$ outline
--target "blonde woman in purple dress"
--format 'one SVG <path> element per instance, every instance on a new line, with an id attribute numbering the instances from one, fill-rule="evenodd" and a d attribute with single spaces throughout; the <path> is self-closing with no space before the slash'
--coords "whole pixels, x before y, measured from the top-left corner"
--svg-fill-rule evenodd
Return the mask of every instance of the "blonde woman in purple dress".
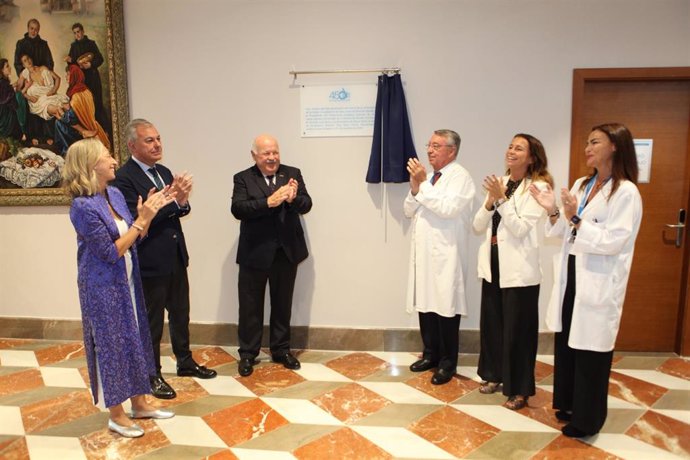
<path id="1" fill-rule="evenodd" d="M 63 171 L 63 185 L 67 194 L 73 198 L 69 215 L 77 234 L 78 283 L 85 349 L 94 404 L 102 404 L 110 410 L 109 429 L 125 437 L 139 437 L 145 433 L 132 419 L 141 418 L 171 418 L 173 412 L 157 409 L 148 402 L 145 395 L 150 393 L 149 376 L 156 372 L 135 247 L 138 240 L 145 237 L 151 221 L 160 209 L 175 199 L 168 187 L 156 193 L 151 192 L 145 203 L 139 198 L 137 219 L 133 220 L 122 195 L 117 189 L 106 185 L 115 177 L 116 161 L 99 140 L 86 138 L 73 144 L 68 150 Z M 128 415 L 121 404 L 127 399 L 131 400 L 132 413 Z"/>

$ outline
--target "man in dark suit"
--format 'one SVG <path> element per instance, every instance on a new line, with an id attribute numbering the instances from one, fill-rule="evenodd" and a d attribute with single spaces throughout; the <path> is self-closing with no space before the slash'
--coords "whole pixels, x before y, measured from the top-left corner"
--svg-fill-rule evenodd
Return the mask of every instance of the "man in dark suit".
<path id="1" fill-rule="evenodd" d="M 273 361 L 282 364 L 289 369 L 300 369 L 300 363 L 290 352 L 290 323 L 293 293 L 298 264 L 309 256 L 299 216 L 308 212 L 313 205 L 304 183 L 299 169 L 281 164 L 278 141 L 270 135 L 260 135 L 253 141 L 251 153 L 255 165 L 235 175 L 231 211 L 234 217 L 241 221 L 237 260 L 239 267 L 238 291 L 239 295 L 239 321 L 238 328 L 240 361 L 237 368 L 241 376 L 250 376 L 260 350 L 263 326 L 264 296 L 267 281 L 270 288 L 271 309 L 270 322 L 270 349 Z"/>
<path id="2" fill-rule="evenodd" d="M 137 202 L 139 197 L 146 199 L 151 191 L 168 186 L 176 193 L 176 200 L 160 211 L 151 223 L 147 237 L 138 245 L 138 251 L 142 281 L 158 374 L 151 377 L 152 395 L 162 399 L 173 399 L 177 394 L 161 376 L 160 343 L 163 330 L 164 312 L 167 308 L 172 346 L 177 360 L 177 375 L 208 379 L 216 376 L 216 371 L 200 366 L 193 360 L 189 342 L 189 288 L 187 275 L 188 255 L 179 217 L 187 215 L 190 211 L 188 200 L 192 187 L 192 176 L 186 173 L 173 176 L 169 169 L 157 163 L 162 159 L 163 150 L 160 136 L 154 125 L 144 119 L 134 119 L 126 127 L 127 145 L 132 157 L 117 171 L 113 185 L 123 193 L 133 218 L 137 217 Z"/>
<path id="3" fill-rule="evenodd" d="M 84 83 L 92 93 L 95 109 L 95 117 L 98 122 L 107 133 L 109 137 L 112 137 L 110 119 L 105 109 L 103 102 L 103 93 L 101 79 L 98 68 L 104 63 L 104 59 L 100 51 L 96 42 L 85 35 L 83 25 L 78 22 L 72 25 L 72 31 L 75 39 L 70 46 L 69 54 L 64 58 L 65 62 L 77 65 L 81 68 L 84 74 Z"/>

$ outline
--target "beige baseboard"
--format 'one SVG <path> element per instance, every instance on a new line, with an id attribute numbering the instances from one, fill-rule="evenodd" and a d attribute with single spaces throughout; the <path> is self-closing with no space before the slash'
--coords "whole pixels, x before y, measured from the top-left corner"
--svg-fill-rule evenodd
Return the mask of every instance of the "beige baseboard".
<path id="1" fill-rule="evenodd" d="M 375 329 L 293 326 L 292 330 L 291 345 L 294 349 L 343 350 L 364 351 L 400 351 L 419 352 L 422 348 L 421 338 L 418 329 Z M 59 320 L 0 317 L 0 337 L 11 338 L 26 338 L 50 340 L 82 340 L 81 320 Z M 190 340 L 192 344 L 204 345 L 237 346 L 237 325 L 226 323 L 203 324 L 190 323 Z M 460 353 L 479 353 L 479 330 L 460 330 Z M 553 354 L 553 333 L 542 332 L 539 336 L 538 354 Z M 268 329 L 264 327 L 264 346 L 268 346 Z M 166 326 L 163 339 L 164 343 L 169 341 Z"/>

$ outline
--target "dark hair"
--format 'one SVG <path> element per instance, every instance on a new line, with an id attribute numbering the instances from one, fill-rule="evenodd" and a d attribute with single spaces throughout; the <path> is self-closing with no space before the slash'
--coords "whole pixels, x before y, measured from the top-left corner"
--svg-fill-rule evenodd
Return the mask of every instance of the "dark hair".
<path id="1" fill-rule="evenodd" d="M 547 182 L 552 187 L 555 185 L 552 177 L 547 168 L 548 162 L 544 146 L 540 140 L 530 134 L 522 133 L 514 134 L 514 138 L 522 138 L 529 144 L 529 151 L 532 162 L 528 167 L 527 174 L 532 181 L 541 180 Z"/>
<path id="2" fill-rule="evenodd" d="M 31 18 L 27 23 L 27 29 L 33 23 L 35 23 L 40 29 L 40 22 L 35 18 Z"/>
<path id="3" fill-rule="evenodd" d="M 84 29 L 84 28 L 82 24 L 78 22 L 77 22 L 73 24 L 71 28 L 72 31 L 77 28 L 81 30 L 83 33 Z"/>
<path id="4" fill-rule="evenodd" d="M 6 64 L 9 62 L 8 59 L 4 58 L 0 58 L 0 73 Z M 0 74 L 0 78 L 5 78 L 1 73 Z M 9 80 L 9 76 L 7 79 Z"/>
<path id="5" fill-rule="evenodd" d="M 637 158 L 632 135 L 628 128 L 622 124 L 618 123 L 605 123 L 593 127 L 590 131 L 602 131 L 615 146 L 612 158 L 612 169 L 611 173 L 612 187 L 611 192 L 608 198 L 612 196 L 618 188 L 622 180 L 627 180 L 637 185 L 639 171 L 637 162 Z M 595 168 L 595 173 L 589 176 L 581 185 L 582 190 L 593 179 L 597 172 Z"/>

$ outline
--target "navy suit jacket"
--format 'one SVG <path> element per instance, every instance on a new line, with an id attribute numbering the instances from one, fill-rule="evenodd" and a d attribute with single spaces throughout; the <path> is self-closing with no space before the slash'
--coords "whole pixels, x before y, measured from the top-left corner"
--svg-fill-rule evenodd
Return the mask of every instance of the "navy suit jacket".
<path id="1" fill-rule="evenodd" d="M 190 212 L 189 204 L 182 208 L 173 201 L 158 212 L 150 225 L 147 236 L 139 243 L 138 248 L 141 276 L 147 277 L 167 275 L 171 274 L 176 262 L 175 258 L 180 256 L 184 266 L 188 266 L 188 254 L 184 236 L 179 218 Z M 150 188 L 155 187 L 148 175 L 130 158 L 116 173 L 116 178 L 111 184 L 119 189 L 124 196 L 131 214 L 136 220 L 137 214 L 137 203 L 139 195 L 146 201 Z M 157 163 L 156 168 L 165 185 L 171 184 L 173 180 L 173 175 L 169 169 Z"/>
<path id="2" fill-rule="evenodd" d="M 231 210 L 234 217 L 241 220 L 240 233 L 236 262 L 241 265 L 264 270 L 270 268 L 277 248 L 282 247 L 289 261 L 296 264 L 307 258 L 308 252 L 300 217 L 311 209 L 312 203 L 299 169 L 281 164 L 276 174 L 275 183 L 278 188 L 288 183 L 289 179 L 294 178 L 299 184 L 297 195 L 291 203 L 284 202 L 280 206 L 268 208 L 267 199 L 271 194 L 265 179 L 256 165 L 236 174 L 234 180 Z"/>

